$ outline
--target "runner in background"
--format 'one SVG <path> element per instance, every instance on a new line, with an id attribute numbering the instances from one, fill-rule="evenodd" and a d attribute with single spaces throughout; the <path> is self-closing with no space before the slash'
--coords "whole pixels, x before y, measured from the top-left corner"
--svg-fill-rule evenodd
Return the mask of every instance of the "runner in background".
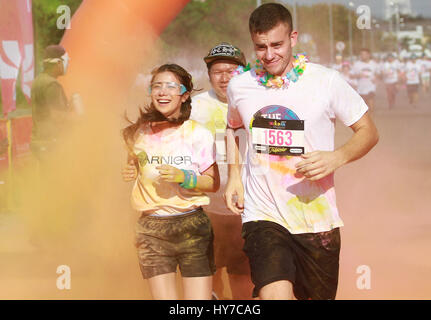
<path id="1" fill-rule="evenodd" d="M 191 119 L 198 121 L 209 129 L 216 136 L 217 161 L 220 173 L 220 188 L 218 192 L 208 194 L 210 198 L 210 204 L 204 208 L 211 220 L 214 231 L 214 248 L 217 271 L 213 278 L 213 286 L 215 293 L 219 299 L 225 299 L 223 294 L 224 286 L 222 279 L 222 269 L 226 268 L 233 299 L 238 300 L 251 299 L 252 286 L 248 259 L 242 249 L 244 241 L 241 237 L 241 217 L 233 214 L 226 206 L 223 195 L 227 180 L 227 171 L 225 138 L 227 111 L 227 105 L 226 90 L 233 73 L 239 65 L 245 67 L 246 61 L 243 53 L 236 47 L 228 43 L 222 43 L 212 48 L 204 59 L 207 66 L 209 79 L 212 89 L 193 97 Z"/>
<path id="2" fill-rule="evenodd" d="M 67 130 L 67 126 L 71 119 L 73 114 L 77 114 L 78 103 L 75 103 L 77 95 L 73 95 L 69 102 L 62 86 L 57 80 L 57 78 L 66 74 L 69 61 L 69 56 L 63 47 L 59 45 L 50 45 L 45 50 L 43 64 L 44 69 L 35 79 L 32 84 L 31 94 L 32 100 L 32 118 L 33 122 L 31 142 L 31 148 L 32 152 L 39 161 L 40 164 L 44 164 L 50 153 L 55 147 L 61 137 Z"/>
<path id="3" fill-rule="evenodd" d="M 353 89 L 357 90 L 358 81 L 352 75 L 350 64 L 350 63 L 346 61 L 344 62 L 343 62 L 341 70 L 341 75 L 344 80 L 351 85 Z"/>
<path id="4" fill-rule="evenodd" d="M 394 55 L 390 53 L 386 56 L 386 60 L 383 64 L 381 71 L 381 75 L 386 88 L 387 98 L 388 104 L 388 108 L 391 109 L 395 107 L 395 102 L 397 91 L 397 86 L 400 79 L 401 65 L 399 61 L 395 59 Z"/>
<path id="5" fill-rule="evenodd" d="M 413 53 L 407 61 L 403 70 L 403 77 L 405 81 L 407 93 L 410 105 L 415 108 L 417 107 L 419 87 L 420 86 L 421 66 L 417 59 L 418 57 Z"/>
<path id="6" fill-rule="evenodd" d="M 343 63 L 343 59 L 342 55 L 338 54 L 337 54 L 335 58 L 335 62 L 331 67 L 331 68 L 340 72 L 342 71 Z"/>
<path id="7" fill-rule="evenodd" d="M 375 103 L 376 83 L 376 78 L 378 71 L 378 67 L 376 63 L 371 59 L 371 54 L 369 49 L 363 48 L 360 52 L 360 60 L 355 62 L 352 69 L 352 74 L 358 81 L 357 91 L 365 101 L 371 112 L 373 112 Z"/>
<path id="8" fill-rule="evenodd" d="M 423 90 L 425 94 L 429 92 L 430 87 L 431 69 L 431 57 L 426 55 L 425 54 L 421 60 L 420 59 L 421 71 L 421 81 Z"/>

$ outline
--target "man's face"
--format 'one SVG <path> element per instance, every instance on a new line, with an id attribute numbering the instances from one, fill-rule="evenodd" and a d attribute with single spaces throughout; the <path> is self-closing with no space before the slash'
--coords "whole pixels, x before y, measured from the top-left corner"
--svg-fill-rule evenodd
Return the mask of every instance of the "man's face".
<path id="1" fill-rule="evenodd" d="M 360 59 L 363 61 L 367 62 L 370 58 L 370 53 L 367 51 L 364 50 L 360 52 Z"/>
<path id="2" fill-rule="evenodd" d="M 292 50 L 297 42 L 297 32 L 295 31 L 290 32 L 289 26 L 283 23 L 280 23 L 269 31 L 260 33 L 252 33 L 251 36 L 254 46 L 256 56 L 262 64 L 265 70 L 274 75 L 281 76 L 287 74 L 289 65 L 291 68 L 292 54 Z"/>
<path id="3" fill-rule="evenodd" d="M 216 94 L 219 100 L 223 102 L 227 102 L 226 94 L 227 88 L 229 82 L 232 77 L 232 72 L 239 66 L 235 62 L 227 60 L 218 60 L 213 63 L 208 71 L 210 83 Z"/>

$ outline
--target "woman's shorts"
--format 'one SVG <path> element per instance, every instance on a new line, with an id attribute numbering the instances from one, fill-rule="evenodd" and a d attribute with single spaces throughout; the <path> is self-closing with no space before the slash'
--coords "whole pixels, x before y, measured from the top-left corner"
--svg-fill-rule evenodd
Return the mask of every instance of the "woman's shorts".
<path id="1" fill-rule="evenodd" d="M 209 219 L 203 210 L 200 208 L 192 212 L 180 215 L 159 217 L 157 216 L 142 216 L 138 221 L 136 232 L 136 244 L 140 267 L 144 280 L 158 275 L 175 272 L 178 264 L 183 277 L 201 277 L 213 275 L 215 271 L 214 255 L 213 250 L 213 230 Z"/>
<path id="2" fill-rule="evenodd" d="M 338 282 L 340 242 L 339 227 L 326 232 L 298 234 L 291 234 L 287 229 L 276 223 L 267 221 L 253 221 L 244 223 L 243 228 L 243 236 L 245 240 L 244 250 L 249 257 L 251 269 L 251 277 L 255 287 L 252 296 L 257 297 L 261 288 L 271 283 L 282 280 L 289 280 L 293 285 L 293 291 L 296 298 L 302 300 L 314 299 L 318 300 L 335 299 Z"/>

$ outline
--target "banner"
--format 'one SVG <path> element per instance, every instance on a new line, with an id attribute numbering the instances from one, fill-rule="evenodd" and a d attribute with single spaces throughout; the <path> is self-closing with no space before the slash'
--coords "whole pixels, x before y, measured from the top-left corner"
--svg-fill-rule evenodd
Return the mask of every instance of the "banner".
<path id="1" fill-rule="evenodd" d="M 8 113 L 16 109 L 16 84 L 18 77 L 19 71 L 21 68 L 21 88 L 28 101 L 30 101 L 31 86 L 34 76 L 34 50 L 33 37 L 32 14 L 32 4 L 31 0 L 0 0 L 0 81 L 2 92 L 3 115 L 6 117 Z"/>

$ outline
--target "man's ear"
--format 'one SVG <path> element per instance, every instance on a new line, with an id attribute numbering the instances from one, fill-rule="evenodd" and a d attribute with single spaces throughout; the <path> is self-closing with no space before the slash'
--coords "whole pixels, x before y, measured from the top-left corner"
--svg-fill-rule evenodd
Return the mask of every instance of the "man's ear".
<path id="1" fill-rule="evenodd" d="M 298 39 L 298 32 L 294 30 L 293 30 L 290 35 L 291 45 L 292 49 L 297 43 Z"/>

